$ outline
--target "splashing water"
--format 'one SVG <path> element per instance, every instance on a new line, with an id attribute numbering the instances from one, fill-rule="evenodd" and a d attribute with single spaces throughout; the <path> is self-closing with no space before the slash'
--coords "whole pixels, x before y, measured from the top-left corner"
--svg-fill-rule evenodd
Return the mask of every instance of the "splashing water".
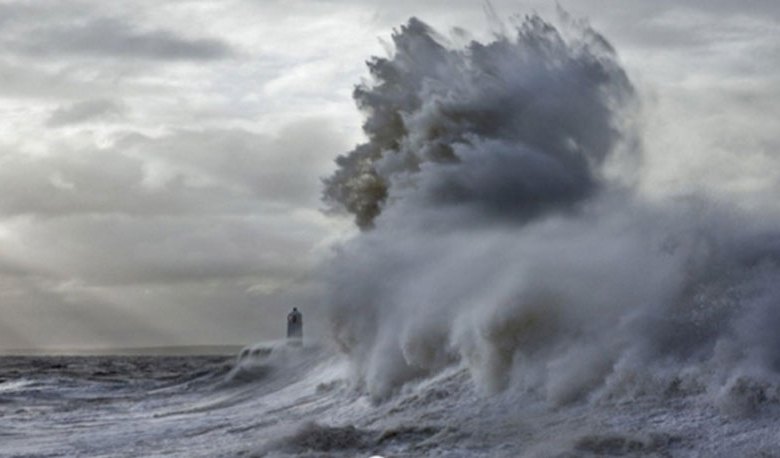
<path id="1" fill-rule="evenodd" d="M 633 89 L 605 39 L 587 28 L 577 40 L 566 41 L 553 27 L 534 15 L 518 28 L 516 38 L 502 37 L 487 45 L 474 42 L 465 49 L 451 49 L 441 43 L 434 31 L 415 18 L 392 37 L 397 51 L 391 59 L 374 58 L 368 65 L 375 82 L 374 86 L 359 85 L 354 94 L 359 107 L 368 115 L 363 129 L 370 140 L 336 161 L 340 169 L 326 181 L 325 199 L 340 204 L 355 215 L 358 226 L 371 228 L 380 213 L 402 206 L 405 220 L 418 214 L 461 209 L 471 211 L 455 217 L 461 225 L 477 220 L 511 219 L 524 221 L 556 209 L 567 209 L 591 195 L 601 184 L 599 168 L 621 138 L 618 115 L 633 96 Z"/>
<path id="2" fill-rule="evenodd" d="M 770 213 L 747 215 L 696 195 L 683 200 L 650 203 L 634 178 L 642 161 L 637 96 L 607 41 L 583 24 L 566 25 L 560 30 L 532 15 L 513 32 L 497 36 L 491 43 L 457 47 L 415 18 L 394 35 L 395 54 L 369 63 L 374 82 L 359 86 L 354 95 L 366 117 L 367 142 L 338 160 L 339 168 L 326 182 L 326 201 L 353 214 L 361 232 L 336 248 L 323 271 L 333 340 L 341 352 L 320 343 L 259 342 L 243 349 L 237 358 L 193 356 L 0 357 L 0 456 L 168 456 L 181 457 L 400 456 L 539 457 L 663 456 L 780 456 L 776 420 L 780 411 L 780 290 L 778 216 Z"/>
<path id="3" fill-rule="evenodd" d="M 206 457 L 373 456 L 565 457 L 638 456 L 778 456 L 777 419 L 780 412 L 780 241 L 776 214 L 744 213 L 698 196 L 663 203 L 642 194 L 636 167 L 643 163 L 637 96 L 608 41 L 583 24 L 565 25 L 560 31 L 533 15 L 515 29 L 486 44 L 455 45 L 415 18 L 395 33 L 393 56 L 369 62 L 373 82 L 357 87 L 354 97 L 365 114 L 367 142 L 338 160 L 339 169 L 325 182 L 326 201 L 353 214 L 361 232 L 336 248 L 323 271 L 332 335 L 340 351 L 318 343 L 259 342 L 243 349 L 237 358 L 192 356 L 0 357 L 0 456 L 143 456 Z"/>
<path id="4" fill-rule="evenodd" d="M 358 86 L 353 95 L 364 115 L 367 141 L 337 160 L 338 170 L 325 181 L 325 201 L 353 214 L 362 232 L 339 247 L 325 269 L 333 337 L 352 361 L 357 382 L 377 399 L 385 399 L 411 380 L 428 377 L 457 362 L 467 365 L 476 383 L 489 393 L 511 388 L 538 391 L 558 405 L 585 398 L 594 400 L 672 388 L 707 393 L 724 409 L 743 408 L 754 389 L 771 398 L 780 369 L 780 307 L 778 303 L 780 244 L 775 215 L 749 216 L 696 195 L 687 200 L 650 204 L 630 178 L 641 161 L 636 94 L 608 41 L 587 26 L 568 25 L 563 33 L 537 16 L 529 16 L 509 35 L 496 36 L 494 41 L 457 48 L 416 18 L 393 34 L 394 54 L 369 61 L 372 82 Z"/>

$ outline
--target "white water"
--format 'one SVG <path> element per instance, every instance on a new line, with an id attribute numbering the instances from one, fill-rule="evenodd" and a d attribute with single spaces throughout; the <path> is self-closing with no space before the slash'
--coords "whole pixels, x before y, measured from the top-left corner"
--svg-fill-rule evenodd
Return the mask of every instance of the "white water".
<path id="1" fill-rule="evenodd" d="M 336 248 L 320 274 L 328 286 L 321 299 L 328 308 L 333 339 L 322 346 L 292 347 L 276 343 L 255 345 L 230 368 L 222 361 L 121 359 L 5 360 L 0 388 L 0 451 L 9 456 L 443 456 L 779 456 L 780 372 L 780 215 L 758 209 L 749 214 L 702 196 L 652 203 L 638 191 L 636 167 L 642 163 L 641 130 L 635 121 L 636 95 L 609 42 L 588 27 L 574 24 L 561 32 L 533 16 L 509 36 L 498 36 L 492 43 L 456 47 L 416 19 L 394 34 L 395 54 L 371 62 L 373 80 L 357 88 L 355 98 L 365 113 L 367 142 L 339 159 L 337 172 L 326 180 L 326 199 L 335 207 L 352 213 L 363 232 Z"/>
<path id="2" fill-rule="evenodd" d="M 88 357 L 6 358 L 0 362 L 4 377 L 14 371 L 25 380 L 0 382 L 0 456 L 370 456 L 374 453 L 389 456 L 775 456 L 780 452 L 776 439 L 777 393 L 747 377 L 733 394 L 735 401 L 752 403 L 751 410 L 725 413 L 713 405 L 707 392 L 683 379 L 670 385 L 634 386 L 631 395 L 558 405 L 546 401 L 544 392 L 508 390 L 488 397 L 476 390 L 466 366 L 454 364 L 431 377 L 406 384 L 395 396 L 377 405 L 352 384 L 347 360 L 320 347 L 292 347 L 271 343 L 256 345 L 272 352 L 227 362 L 218 358 Z"/>
<path id="3" fill-rule="evenodd" d="M 705 456 L 734 454 L 741 439 L 745 447 L 775 447 L 776 441 L 766 436 L 758 441 L 738 425 L 748 424 L 763 432 L 780 402 L 780 215 L 770 209 L 744 210 L 701 194 L 672 200 L 649 199 L 638 181 L 644 155 L 638 98 L 609 41 L 584 24 L 565 22 L 560 30 L 533 15 L 493 41 L 457 47 L 423 23 L 413 19 L 393 35 L 394 54 L 369 61 L 372 79 L 357 87 L 354 98 L 365 113 L 366 142 L 338 159 L 339 168 L 326 182 L 325 198 L 336 208 L 352 213 L 362 232 L 337 248 L 323 271 L 334 339 L 353 364 L 355 383 L 376 401 L 394 400 L 409 382 L 433 377 L 455 366 L 463 368 L 484 399 L 464 410 L 493 427 L 500 425 L 482 414 L 483 405 L 511 405 L 523 424 L 535 399 L 563 415 L 544 410 L 541 423 L 557 418 L 551 441 L 584 434 L 580 448 L 597 453 L 661 453 L 667 446 L 706 450 Z M 620 438 L 632 431 L 635 442 L 600 437 L 614 425 Z M 716 440 L 705 428 L 742 438 Z M 508 433 L 492 445 L 516 444 Z M 539 430 L 530 427 L 531 442 L 539 441 Z M 664 434 L 648 438 L 657 428 Z"/>

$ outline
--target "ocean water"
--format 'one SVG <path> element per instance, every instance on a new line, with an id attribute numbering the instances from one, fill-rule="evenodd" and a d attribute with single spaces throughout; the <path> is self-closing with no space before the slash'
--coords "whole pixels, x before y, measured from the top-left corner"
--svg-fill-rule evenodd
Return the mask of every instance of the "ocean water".
<path id="1" fill-rule="evenodd" d="M 0 455 L 25 457 L 116 456 L 249 456 L 366 457 L 461 456 L 506 457 L 651 456 L 754 457 L 780 456 L 778 389 L 746 378 L 732 395 L 744 408 L 725 411 L 712 403 L 707 391 L 679 380 L 625 396 L 592 398 L 562 405 L 552 404 L 540 393 L 511 391 L 489 395 L 478 391 L 466 367 L 456 364 L 430 377 L 407 383 L 395 396 L 379 402 L 356 386 L 346 359 L 322 346 L 291 347 L 279 342 L 251 345 L 244 356 L 110 356 L 2 357 L 0 365 Z"/>
<path id="2" fill-rule="evenodd" d="M 640 181 L 646 174 L 640 97 L 621 65 L 616 49 L 585 22 L 564 20 L 560 29 L 532 14 L 485 43 L 448 38 L 415 18 L 393 33 L 390 55 L 369 60 L 370 77 L 355 88 L 354 96 L 365 117 L 365 142 L 337 159 L 335 172 L 324 180 L 326 204 L 352 215 L 360 231 L 338 244 L 311 275 L 319 289 L 309 303 L 295 303 L 305 314 L 316 307 L 328 321 L 326 343 L 292 347 L 283 342 L 258 343 L 231 357 L 6 357 L 0 363 L 0 454 L 6 456 L 94 456 L 523 457 L 669 456 L 674 457 L 780 457 L 780 217 L 775 206 L 743 208 L 729 199 L 690 194 L 664 199 Z"/>

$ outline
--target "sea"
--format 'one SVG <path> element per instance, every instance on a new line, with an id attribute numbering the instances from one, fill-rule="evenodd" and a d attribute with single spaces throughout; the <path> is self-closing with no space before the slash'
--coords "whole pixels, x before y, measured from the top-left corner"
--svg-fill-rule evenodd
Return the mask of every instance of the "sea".
<path id="1" fill-rule="evenodd" d="M 614 47 L 584 21 L 570 21 L 560 30 L 537 15 L 529 15 L 488 42 L 464 41 L 463 29 L 451 41 L 415 17 L 391 34 L 390 55 L 368 60 L 371 78 L 355 87 L 354 97 L 364 116 L 365 142 L 338 158 L 334 174 L 323 180 L 326 204 L 352 214 L 361 231 L 334 246 L 312 276 L 312 301 L 297 304 L 306 315 L 316 307 L 326 316 L 327 340 L 296 345 L 285 342 L 257 342 L 226 355 L 9 356 L 0 358 L 0 456 L 15 457 L 780 457 L 780 218 L 769 188 L 758 188 L 756 202 L 773 202 L 764 208 L 701 194 L 664 192 L 671 184 L 642 183 L 652 152 L 643 150 L 643 107 Z M 763 170 L 739 183 L 769 182 Z M 733 169 L 745 168 L 736 152 Z M 712 154 L 700 151 L 703 165 Z M 682 150 L 681 158 L 699 156 Z"/>
<path id="2" fill-rule="evenodd" d="M 610 456 L 685 457 L 780 457 L 780 409 L 773 395 L 745 381 L 741 400 L 752 408 L 727 412 L 712 403 L 706 392 L 678 381 L 658 391 L 554 405 L 541 392 L 509 390 L 491 395 L 478 389 L 466 367 L 456 364 L 428 377 L 405 384 L 394 396 L 378 401 L 356 385 L 347 359 L 325 345 L 292 346 L 280 341 L 249 345 L 236 355 L 197 355 L 5 356 L 0 359 L 0 457 L 375 457 L 589 457 Z"/>

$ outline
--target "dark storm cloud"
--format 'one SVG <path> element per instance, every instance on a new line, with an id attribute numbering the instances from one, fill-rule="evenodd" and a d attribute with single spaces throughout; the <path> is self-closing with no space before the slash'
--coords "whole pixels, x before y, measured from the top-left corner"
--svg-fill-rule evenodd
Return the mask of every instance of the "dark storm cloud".
<path id="1" fill-rule="evenodd" d="M 184 38 L 171 31 L 159 29 L 145 30 L 112 18 L 97 18 L 81 23 L 47 26 L 31 30 L 29 35 L 24 39 L 11 41 L 11 46 L 20 52 L 37 56 L 49 56 L 78 55 L 104 57 L 130 57 L 146 59 L 175 60 L 210 60 L 226 58 L 233 54 L 231 47 L 221 40 L 210 38 Z"/>
<path id="2" fill-rule="evenodd" d="M 107 99 L 92 99 L 78 102 L 62 106 L 53 111 L 46 123 L 48 127 L 58 127 L 86 122 L 87 121 L 104 119 L 121 115 L 125 110 L 122 104 L 116 101 Z"/>

